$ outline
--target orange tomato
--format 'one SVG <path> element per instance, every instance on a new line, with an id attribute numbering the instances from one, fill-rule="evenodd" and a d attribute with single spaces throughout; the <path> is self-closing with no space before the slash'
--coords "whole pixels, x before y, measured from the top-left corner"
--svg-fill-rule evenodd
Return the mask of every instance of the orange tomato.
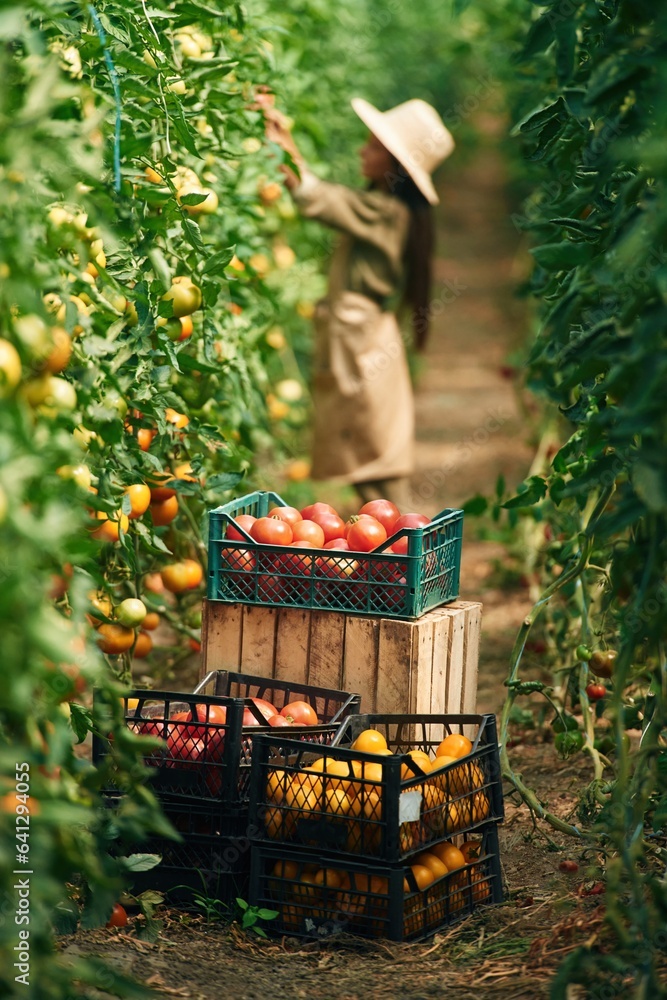
<path id="1" fill-rule="evenodd" d="M 172 593 L 181 593 L 189 589 L 189 582 L 190 574 L 187 566 L 186 567 L 183 561 L 170 564 L 164 567 L 160 574 L 164 587 Z"/>
<path id="2" fill-rule="evenodd" d="M 474 863 L 481 856 L 482 850 L 482 841 L 472 840 L 474 841 L 465 841 L 459 848 L 467 864 Z"/>
<path id="3" fill-rule="evenodd" d="M 144 658 L 150 653 L 153 647 L 153 643 L 152 638 L 148 632 L 142 631 L 138 634 L 133 650 L 133 658 Z"/>
<path id="4" fill-rule="evenodd" d="M 98 644 L 104 653 L 111 655 L 118 655 L 128 651 L 134 643 L 135 639 L 135 634 L 134 630 L 117 624 L 105 624 L 101 625 L 97 631 L 97 640 Z"/>
<path id="5" fill-rule="evenodd" d="M 143 515 L 148 508 L 151 500 L 151 493 L 149 487 L 144 484 L 135 484 L 128 487 L 125 491 L 130 500 L 131 508 L 128 518 L 135 519 Z"/>
<path id="6" fill-rule="evenodd" d="M 189 423 L 189 418 L 184 414 L 180 413 L 172 408 L 165 408 L 165 418 L 167 422 L 172 424 L 179 429 L 186 427 Z"/>
<path id="7" fill-rule="evenodd" d="M 444 863 L 448 871 L 453 871 L 464 866 L 466 862 L 465 858 L 460 849 L 450 842 L 447 841 L 432 845 L 428 848 L 430 853 L 435 855 L 438 859 Z"/>
<path id="8" fill-rule="evenodd" d="M 119 511 L 111 516 L 103 511 L 95 511 L 95 518 L 103 523 L 99 527 L 92 531 L 92 537 L 99 541 L 108 542 L 115 542 L 119 540 L 121 528 L 124 534 L 129 530 L 129 520 L 127 516 Z"/>
<path id="9" fill-rule="evenodd" d="M 160 622 L 160 618 L 157 612 L 148 612 L 142 623 L 142 629 L 149 631 L 155 630 L 158 626 Z"/>
<path id="10" fill-rule="evenodd" d="M 442 741 L 436 750 L 436 757 L 445 756 L 453 757 L 459 759 L 472 751 L 472 742 L 465 736 L 461 734 L 450 734 Z"/>
<path id="11" fill-rule="evenodd" d="M 374 729 L 368 729 L 361 732 L 352 744 L 352 749 L 360 752 L 369 753 L 373 753 L 379 750 L 383 751 L 387 750 L 387 741 L 383 734 Z"/>
<path id="12" fill-rule="evenodd" d="M 291 838 L 295 825 L 295 816 L 286 810 L 281 806 L 276 806 L 267 809 L 264 819 L 265 832 L 269 838 L 282 840 Z"/>
<path id="13" fill-rule="evenodd" d="M 163 484 L 172 481 L 176 477 L 170 472 L 155 473 L 150 476 L 150 496 L 151 502 L 160 503 L 176 495 L 176 490 Z"/>
<path id="14" fill-rule="evenodd" d="M 410 866 L 412 872 L 415 878 L 417 885 L 420 890 L 426 889 L 436 879 L 430 868 L 423 864 L 419 863 L 415 863 Z M 404 891 L 411 891 L 407 879 L 404 882 Z"/>
<path id="15" fill-rule="evenodd" d="M 178 499 L 175 495 L 170 498 L 158 503 L 151 502 L 150 508 L 153 524 L 155 527 L 167 525 L 173 521 L 179 512 Z"/>
<path id="16" fill-rule="evenodd" d="M 146 428 L 139 428 L 137 431 L 137 441 L 141 450 L 145 452 L 149 450 L 151 444 L 153 439 L 157 434 L 157 430 Z"/>
<path id="17" fill-rule="evenodd" d="M 423 852 L 416 857 L 415 862 L 428 868 L 432 873 L 434 880 L 439 878 L 447 874 L 448 869 L 444 862 L 436 855 L 430 852 Z"/>
<path id="18" fill-rule="evenodd" d="M 355 773 L 350 769 L 348 761 L 329 759 L 326 765 L 326 771 L 327 775 L 331 776 L 327 781 L 327 787 L 331 789 L 340 789 L 346 794 L 351 797 L 355 797 L 357 789 L 352 776 Z"/>
<path id="19" fill-rule="evenodd" d="M 193 589 L 199 586 L 203 578 L 203 569 L 199 562 L 193 559 L 185 559 L 183 563 L 186 569 L 187 579 L 188 583 L 187 585 L 188 589 Z"/>

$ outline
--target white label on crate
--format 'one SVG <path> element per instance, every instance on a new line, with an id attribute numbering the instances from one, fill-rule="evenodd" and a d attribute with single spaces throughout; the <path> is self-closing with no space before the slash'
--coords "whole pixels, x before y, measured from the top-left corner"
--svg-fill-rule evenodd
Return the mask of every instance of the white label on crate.
<path id="1" fill-rule="evenodd" d="M 402 792 L 399 798 L 399 825 L 408 822 L 418 822 L 420 818 L 420 811 L 422 799 L 422 793 L 416 790 Z"/>

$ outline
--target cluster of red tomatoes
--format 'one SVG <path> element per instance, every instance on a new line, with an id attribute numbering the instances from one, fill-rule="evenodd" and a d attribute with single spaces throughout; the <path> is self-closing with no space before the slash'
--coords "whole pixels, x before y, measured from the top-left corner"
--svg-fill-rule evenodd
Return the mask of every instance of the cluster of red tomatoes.
<path id="1" fill-rule="evenodd" d="M 166 753 L 158 751 L 145 759 L 149 765 L 171 768 L 190 769 L 207 765 L 220 765 L 223 761 L 227 723 L 227 706 L 213 704 L 196 704 L 192 710 L 174 711 L 167 717 L 137 720 L 131 717 L 128 721 L 131 729 L 139 734 L 157 737 L 166 741 Z M 287 703 L 280 711 L 268 700 L 254 697 L 247 700 L 243 715 L 242 724 L 244 728 L 268 725 L 272 727 L 299 727 L 316 726 L 320 721 L 314 708 L 307 701 L 297 700 Z M 218 766 L 212 768 L 206 767 L 205 782 L 211 794 L 217 794 L 221 788 L 223 778 Z"/>
<path id="2" fill-rule="evenodd" d="M 397 537 L 389 546 L 385 542 L 404 528 L 424 528 L 431 520 L 421 513 L 401 513 L 391 501 L 379 499 L 365 504 L 345 522 L 329 503 L 318 502 L 299 510 L 289 506 L 274 506 L 265 517 L 256 518 L 248 514 L 239 515 L 227 526 L 226 540 L 236 543 L 247 541 L 247 534 L 259 545 L 289 546 L 292 551 L 282 556 L 260 554 L 256 549 L 222 546 L 225 566 L 237 573 L 261 574 L 258 581 L 258 597 L 266 599 L 285 597 L 285 576 L 293 575 L 307 581 L 313 570 L 316 577 L 350 581 L 362 579 L 368 581 L 365 563 L 355 559 L 355 555 L 372 552 L 382 545 L 382 553 L 404 557 L 408 550 L 408 536 Z M 398 560 L 377 569 L 380 574 L 376 582 L 392 582 L 405 584 L 406 560 Z M 330 551 L 330 556 L 311 554 L 313 550 Z M 242 593 L 244 583 L 237 578 L 236 583 Z M 249 594 L 252 584 L 249 578 L 246 588 Z"/>

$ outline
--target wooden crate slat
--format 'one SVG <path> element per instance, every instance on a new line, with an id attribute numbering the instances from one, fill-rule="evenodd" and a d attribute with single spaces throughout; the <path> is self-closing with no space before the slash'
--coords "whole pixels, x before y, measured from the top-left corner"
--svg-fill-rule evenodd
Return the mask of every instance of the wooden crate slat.
<path id="1" fill-rule="evenodd" d="M 307 683 L 318 686 L 339 689 L 343 673 L 343 657 L 344 653 L 346 614 L 326 611 L 311 611 L 310 630 L 310 656 Z"/>
<path id="2" fill-rule="evenodd" d="M 362 699 L 362 707 L 366 705 L 375 705 L 377 700 L 380 619 L 374 618 L 349 616 L 346 622 L 343 663 L 342 690 L 360 694 Z"/>
<path id="3" fill-rule="evenodd" d="M 406 623 L 388 619 L 381 619 L 380 624 L 378 652 L 378 692 L 376 704 L 382 707 L 376 710 L 386 713 L 413 713 L 416 700 L 416 691 L 411 690 L 412 627 L 406 627 Z"/>
<path id="4" fill-rule="evenodd" d="M 276 626 L 278 617 L 276 609 L 257 607 L 245 605 L 243 615 L 243 626 L 241 660 L 241 670 L 247 673 L 259 675 L 265 677 L 272 677 L 275 657 L 275 646 Z"/>
<path id="5" fill-rule="evenodd" d="M 278 618 L 277 622 L 275 646 L 275 656 L 272 676 L 276 679 L 298 683 L 308 683 L 310 632 L 310 611 L 303 609 L 280 608 L 277 613 Z"/>
<path id="6" fill-rule="evenodd" d="M 202 654 L 200 668 L 200 679 L 211 670 L 238 670 L 241 658 L 243 623 L 243 606 L 238 604 L 226 604 L 204 600 L 202 611 Z"/>

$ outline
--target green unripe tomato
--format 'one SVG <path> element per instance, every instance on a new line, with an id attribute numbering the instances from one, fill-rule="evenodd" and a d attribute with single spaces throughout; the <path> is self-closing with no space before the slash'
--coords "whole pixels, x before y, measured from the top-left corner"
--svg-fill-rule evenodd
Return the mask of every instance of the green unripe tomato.
<path id="1" fill-rule="evenodd" d="M 554 742 L 557 751 L 562 758 L 566 759 L 581 750 L 584 744 L 584 736 L 582 732 L 578 730 L 574 731 L 561 732 L 557 735 Z"/>
<path id="2" fill-rule="evenodd" d="M 563 712 L 560 716 L 555 716 L 551 723 L 552 728 L 554 732 L 560 734 L 566 732 L 578 730 L 579 726 L 578 722 L 573 716 Z"/>
<path id="3" fill-rule="evenodd" d="M 140 625 L 144 620 L 147 613 L 147 608 L 141 599 L 129 598 L 122 601 L 115 609 L 115 619 L 122 625 L 128 628 L 134 628 Z"/>
<path id="4" fill-rule="evenodd" d="M 582 644 L 578 645 L 575 651 L 575 656 L 578 661 L 586 662 L 590 661 L 592 655 L 591 651 L 586 645 Z"/>

